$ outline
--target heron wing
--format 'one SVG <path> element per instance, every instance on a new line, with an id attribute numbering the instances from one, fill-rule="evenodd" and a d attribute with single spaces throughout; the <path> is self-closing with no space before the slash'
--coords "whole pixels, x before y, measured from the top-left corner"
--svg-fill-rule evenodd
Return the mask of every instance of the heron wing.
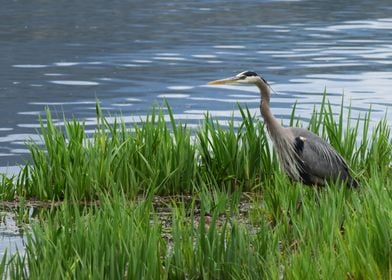
<path id="1" fill-rule="evenodd" d="M 305 129 L 299 128 L 290 128 L 290 131 L 294 134 L 296 141 L 303 141 L 303 143 L 296 143 L 295 145 L 302 148 L 301 149 L 298 154 L 301 161 L 301 166 L 304 170 L 303 171 L 306 178 L 313 178 L 337 180 L 339 178 L 345 180 L 350 178 L 348 167 L 345 161 L 328 142 L 315 134 Z"/>

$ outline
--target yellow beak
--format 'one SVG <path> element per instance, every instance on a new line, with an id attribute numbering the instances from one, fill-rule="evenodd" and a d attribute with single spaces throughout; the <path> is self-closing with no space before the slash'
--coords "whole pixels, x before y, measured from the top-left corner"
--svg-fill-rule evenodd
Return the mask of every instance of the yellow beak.
<path id="1" fill-rule="evenodd" d="M 228 78 L 217 80 L 216 80 L 208 82 L 209 85 L 214 85 L 231 84 L 236 83 L 239 79 L 239 78 L 235 76 L 233 77 Z"/>

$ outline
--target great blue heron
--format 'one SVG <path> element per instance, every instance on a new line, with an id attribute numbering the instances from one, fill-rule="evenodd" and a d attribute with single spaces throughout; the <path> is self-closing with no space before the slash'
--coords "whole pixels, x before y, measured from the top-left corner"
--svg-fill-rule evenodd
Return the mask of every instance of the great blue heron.
<path id="1" fill-rule="evenodd" d="M 260 110 L 269 134 L 279 158 L 281 166 L 286 173 L 294 180 L 302 182 L 307 185 L 324 185 L 326 181 L 343 182 L 349 187 L 358 187 L 358 183 L 350 174 L 348 166 L 346 162 L 340 154 L 325 140 L 313 133 L 303 128 L 289 127 L 283 127 L 270 111 L 270 100 L 271 92 L 267 81 L 256 73 L 251 71 L 246 71 L 240 73 L 235 76 L 228 78 L 209 82 L 210 85 L 229 84 L 236 84 L 255 85 L 259 88 L 261 96 Z"/>

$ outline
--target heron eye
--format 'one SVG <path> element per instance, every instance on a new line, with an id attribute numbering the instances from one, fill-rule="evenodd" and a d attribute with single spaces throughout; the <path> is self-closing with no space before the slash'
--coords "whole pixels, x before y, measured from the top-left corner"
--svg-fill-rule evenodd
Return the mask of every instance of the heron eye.
<path id="1" fill-rule="evenodd" d="M 244 75 L 239 77 L 240 80 L 243 80 L 247 77 Z"/>

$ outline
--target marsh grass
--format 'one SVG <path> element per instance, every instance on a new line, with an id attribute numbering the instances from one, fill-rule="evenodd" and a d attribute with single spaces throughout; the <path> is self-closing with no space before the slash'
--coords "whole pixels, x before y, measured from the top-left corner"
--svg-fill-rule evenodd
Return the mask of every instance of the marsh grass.
<path id="1" fill-rule="evenodd" d="M 383 181 L 372 178 L 372 187 L 365 187 L 359 192 L 336 187 L 319 190 L 300 186 L 288 187 L 291 181 L 283 177 L 265 190 L 262 202 L 254 199 L 245 219 L 241 217 L 240 192 L 228 193 L 216 188 L 211 196 L 203 190 L 190 201 L 172 201 L 167 204 L 171 212 L 169 234 L 163 234 L 165 226 L 150 197 L 143 201 L 130 200 L 123 194 L 100 194 L 100 206 L 80 208 L 77 204 L 63 203 L 60 208 L 50 210 L 42 216 L 42 222 L 36 223 L 28 234 L 25 254 L 14 254 L 3 266 L 3 271 L 13 279 L 63 278 L 104 279 L 250 279 L 328 279 L 332 277 L 338 279 L 386 279 L 392 276 L 392 221 L 391 217 L 392 201 L 391 184 L 386 191 Z"/>
<path id="2" fill-rule="evenodd" d="M 224 126 L 207 114 L 199 129 L 194 130 L 175 120 L 168 104 L 167 110 L 170 121 L 166 122 L 163 110 L 155 108 L 146 120 L 128 127 L 125 123 L 115 120 L 112 124 L 106 120 L 97 103 L 97 129 L 92 136 L 86 134 L 84 123 L 76 120 L 66 121 L 64 127 L 55 126 L 49 110 L 47 110 L 46 119 L 41 121 L 40 134 L 45 145 L 40 146 L 32 142 L 28 144 L 32 160 L 31 165 L 26 165 L 17 178 L 17 182 L 13 188 L 10 180 L 3 177 L 1 184 L 1 194 L 6 200 L 16 196 L 33 197 L 43 200 L 60 200 L 70 195 L 83 199 L 95 199 L 100 192 L 114 192 L 123 191 L 134 198 L 137 194 L 152 192 L 159 195 L 192 193 L 200 185 L 218 185 L 222 188 L 234 190 L 255 191 L 262 189 L 262 185 L 274 179 L 279 166 L 275 154 L 272 150 L 262 121 L 250 113 L 248 109 L 239 107 L 242 121 L 239 126 L 235 126 L 234 117 Z M 390 127 L 386 119 L 373 124 L 370 117 L 371 111 L 353 120 L 350 106 L 345 110 L 343 98 L 339 112 L 334 112 L 325 96 L 319 109 L 315 108 L 308 125 L 309 129 L 328 139 L 334 148 L 345 157 L 359 181 L 367 178 L 376 172 L 381 176 L 389 173 L 391 169 L 392 149 Z M 294 105 L 291 116 L 290 125 L 298 125 Z"/>
<path id="3" fill-rule="evenodd" d="M 0 185 L 1 189 L 0 196 L 0 200 L 11 200 L 14 198 L 15 182 L 15 176 L 8 177 L 4 174 L 0 174 Z"/>
<path id="4" fill-rule="evenodd" d="M 345 157 L 361 184 L 361 190 L 348 190 L 332 183 L 326 188 L 319 189 L 292 182 L 280 171 L 275 154 L 271 149 L 263 124 L 246 109 L 240 108 L 242 119 L 241 126 L 234 126 L 234 119 L 225 127 L 208 115 L 196 132 L 175 120 L 168 105 L 170 121 L 166 122 L 162 109 L 154 109 L 146 121 L 127 127 L 122 121 L 108 122 L 97 105 L 98 126 L 92 137 L 86 134 L 84 124 L 75 120 L 67 121 L 65 127 L 55 127 L 49 111 L 40 125 L 44 146 L 29 143 L 33 163 L 25 167 L 16 178 L 1 177 L 1 199 L 36 197 L 45 200 L 63 200 L 62 206 L 51 208 L 31 225 L 32 229 L 27 235 L 25 252 L 3 257 L 0 266 L 0 274 L 13 279 L 71 278 L 92 279 L 297 279 L 392 279 L 392 142 L 388 120 L 371 123 L 370 112 L 353 120 L 350 107 L 345 109 L 343 99 L 337 114 L 325 97 L 320 108 L 314 110 L 307 128 L 326 138 Z M 170 214 L 167 222 L 152 201 L 155 195 L 190 194 L 192 199 L 174 200 L 166 203 Z M 251 207 L 244 210 L 242 196 L 244 191 L 251 191 L 254 195 L 248 200 Z M 79 201 L 99 200 L 98 204 L 87 207 L 80 206 Z M 294 106 L 289 124 L 299 126 Z M 146 198 L 142 201 L 133 199 L 139 194 Z"/>

